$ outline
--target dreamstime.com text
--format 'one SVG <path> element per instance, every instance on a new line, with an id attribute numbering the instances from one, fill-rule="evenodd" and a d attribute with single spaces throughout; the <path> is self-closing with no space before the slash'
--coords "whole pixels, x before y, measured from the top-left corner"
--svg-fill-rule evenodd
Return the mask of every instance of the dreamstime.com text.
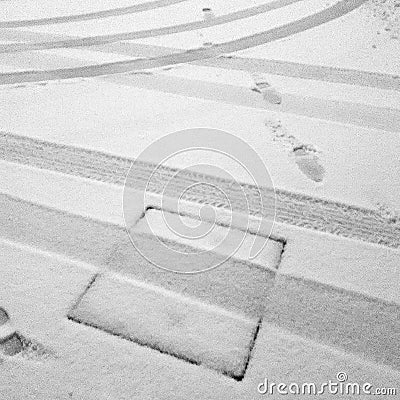
<path id="1" fill-rule="evenodd" d="M 267 377 L 257 387 L 258 393 L 265 395 L 289 395 L 293 394 L 300 395 L 312 395 L 316 396 L 328 394 L 339 395 L 378 395 L 395 396 L 400 393 L 398 389 L 394 387 L 377 387 L 368 382 L 361 383 L 355 382 L 349 382 L 348 376 L 346 372 L 340 372 L 336 374 L 336 379 L 330 379 L 326 382 L 318 383 L 307 382 L 299 383 L 292 382 L 288 383 L 278 382 L 280 383 L 269 381 Z"/>

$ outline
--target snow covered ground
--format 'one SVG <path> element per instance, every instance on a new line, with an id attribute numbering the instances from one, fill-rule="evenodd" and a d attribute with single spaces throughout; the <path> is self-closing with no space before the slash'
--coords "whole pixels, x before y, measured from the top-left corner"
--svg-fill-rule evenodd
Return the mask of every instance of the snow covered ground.
<path id="1" fill-rule="evenodd" d="M 44 86 L 30 85 L 24 88 L 11 88 L 0 91 L 1 100 L 4 105 L 1 111 L 3 131 L 14 133 L 133 158 L 138 156 L 148 145 L 168 133 L 197 126 L 204 126 L 224 130 L 244 139 L 253 147 L 264 161 L 277 188 L 301 192 L 307 194 L 375 209 L 381 203 L 397 211 L 400 207 L 398 194 L 400 189 L 398 149 L 399 145 L 398 125 L 381 129 L 364 128 L 365 122 L 343 124 L 347 121 L 330 121 L 330 117 L 324 107 L 331 104 L 323 102 L 310 116 L 310 107 L 306 108 L 308 115 L 299 110 L 295 113 L 282 112 L 279 107 L 269 108 L 258 94 L 251 91 L 251 85 L 236 90 L 235 86 L 222 87 L 228 95 L 221 100 L 221 88 L 213 85 L 205 86 L 203 81 L 175 81 L 177 90 L 169 93 L 152 88 L 140 88 L 140 74 L 138 80 L 134 75 L 132 85 L 128 76 L 110 80 L 55 82 Z M 298 169 L 294 148 L 302 144 L 310 146 L 311 153 L 318 158 L 325 171 L 322 181 L 318 183 Z M 183 84 L 190 85 L 194 92 L 185 93 Z M 78 119 L 73 118 L 83 107 L 86 112 Z M 400 120 L 394 119 L 382 122 L 394 124 Z M 399 92 L 389 92 L 397 99 Z M 41 112 L 44 106 L 46 110 L 46 119 Z M 14 112 L 17 108 L 19 117 L 15 118 Z M 365 118 L 371 117 L 367 111 Z M 343 114 L 348 119 L 351 114 Z"/>
<path id="2" fill-rule="evenodd" d="M 0 13 L 1 21 L 11 21 L 28 20 L 80 14 L 92 13 L 112 9 L 119 9 L 123 7 L 127 7 L 146 3 L 146 1 L 138 0 L 115 0 L 99 1 L 99 0 L 83 3 L 77 0 L 74 0 L 66 2 L 61 1 L 41 2 L 38 8 L 38 4 L 27 0 L 17 1 L 5 0 L 2 1 Z M 160 3 L 164 5 L 173 2 L 161 1 Z M 150 1 L 147 3 L 155 3 Z"/>
<path id="3" fill-rule="evenodd" d="M 399 0 L 261 0 L 209 1 L 139 0 L 80 2 L 34 2 L 6 0 L 0 3 L 0 366 L 0 399 L 247 399 L 262 398 L 263 382 L 325 382 L 345 371 L 348 382 L 370 382 L 373 388 L 400 388 L 398 341 L 400 329 L 400 200 L 400 79 Z M 273 199 L 275 222 L 259 220 L 253 177 L 241 165 L 218 154 L 219 170 L 200 166 L 182 173 L 181 168 L 215 161 L 206 151 L 183 153 L 168 161 L 146 200 L 135 187 L 128 210 L 123 200 L 125 179 L 132 161 L 157 140 L 175 131 L 199 127 L 223 130 L 246 142 L 267 168 L 272 184 L 260 189 Z M 178 250 L 178 258 L 163 257 L 170 271 L 182 270 L 191 250 L 207 251 L 207 260 L 215 263 L 227 255 L 213 246 L 227 231 L 246 234 L 238 253 L 210 272 L 192 275 L 173 274 L 155 267 L 151 255 L 157 241 L 172 244 Z M 190 221 L 189 232 L 204 215 L 209 236 L 194 238 L 171 229 L 166 220 Z M 273 234 L 256 260 L 249 257 L 250 241 Z M 247 204 L 239 197 L 235 183 L 226 179 L 227 173 L 247 186 Z M 160 194 L 158 185 L 176 175 L 176 182 L 168 196 Z M 137 167 L 139 179 L 148 175 L 150 158 Z M 233 221 L 222 192 L 241 217 Z M 174 214 L 175 198 L 180 198 L 179 215 Z M 140 245 L 150 259 L 141 257 Z M 212 13 L 204 14 L 203 7 L 211 7 Z M 298 393 L 284 397 L 298 399 Z M 154 224 L 143 230 L 146 221 Z"/>
<path id="4" fill-rule="evenodd" d="M 321 3 L 310 0 L 303 1 L 278 1 L 276 7 L 274 2 L 266 2 L 274 5 L 269 12 L 258 10 L 265 2 L 215 2 L 213 9 L 216 17 L 214 20 L 202 22 L 201 8 L 195 3 L 190 1 L 139 13 L 107 18 L 100 20 L 20 28 L 38 34 L 55 34 L 60 37 L 93 37 L 100 34 L 102 38 L 120 33 L 126 33 L 126 37 L 120 37 L 119 40 L 137 37 L 134 42 L 184 49 L 200 47 L 206 42 L 216 43 L 224 42 L 270 29 L 314 13 L 336 3 L 335 1 Z M 400 43 L 397 32 L 398 10 L 394 0 L 387 1 L 385 6 L 374 6 L 373 2 L 368 2 L 353 12 L 315 28 L 263 45 L 249 48 L 238 53 L 239 57 L 265 58 L 300 62 L 304 63 L 398 74 L 398 55 L 400 51 Z M 159 32 L 154 28 L 171 27 L 168 32 Z M 259 14 L 246 17 L 247 11 L 253 9 Z M 214 25 L 200 29 L 202 23 Z M 137 32 L 146 32 L 145 39 L 140 39 L 142 35 Z M 232 21 L 223 20 L 232 14 Z M 92 40 L 92 45 L 100 40 L 100 35 L 97 40 Z M 47 47 L 51 48 L 52 44 L 50 39 Z M 268 17 L 268 25 L 264 24 Z M 179 24 L 184 24 L 178 30 Z M 336 35 L 330 35 L 333 30 Z"/>
<path id="5" fill-rule="evenodd" d="M 399 32 L 400 22 L 400 8 L 397 0 L 388 0 L 375 7 L 380 10 L 380 14 L 373 11 L 375 2 L 369 1 L 354 12 L 315 28 L 275 42 L 242 51 L 237 54 L 241 57 L 248 57 L 274 59 L 329 66 L 380 72 L 400 75 L 400 65 L 399 61 L 400 47 L 400 37 Z M 382 13 L 386 15 L 386 21 L 381 18 Z"/>

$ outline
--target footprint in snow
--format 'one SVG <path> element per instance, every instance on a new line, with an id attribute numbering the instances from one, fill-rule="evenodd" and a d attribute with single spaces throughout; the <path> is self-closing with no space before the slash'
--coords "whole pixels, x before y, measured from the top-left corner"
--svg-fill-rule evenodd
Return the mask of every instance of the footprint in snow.
<path id="1" fill-rule="evenodd" d="M 10 322 L 10 319 L 7 312 L 2 308 L 0 308 L 0 350 L 3 354 L 8 356 L 12 356 L 18 353 L 22 350 L 22 344 L 19 340 L 16 331 Z"/>
<path id="2" fill-rule="evenodd" d="M 275 121 L 267 120 L 265 122 L 265 126 L 269 128 L 273 137 L 273 141 L 277 142 L 289 152 L 290 156 L 294 156 L 294 160 L 299 170 L 309 179 L 315 182 L 319 183 L 323 181 L 325 174 L 325 169 L 321 163 L 318 152 L 314 146 L 301 143 L 296 137 L 289 133 L 280 120 Z"/>
<path id="3" fill-rule="evenodd" d="M 281 104 L 282 102 L 282 97 L 280 93 L 270 85 L 266 79 L 262 76 L 257 74 L 253 74 L 252 77 L 253 80 L 255 85 L 252 89 L 252 90 L 261 94 L 262 94 L 264 101 L 265 101 L 272 104 Z"/>
<path id="4" fill-rule="evenodd" d="M 50 353 L 40 344 L 30 340 L 18 332 L 14 327 L 10 321 L 10 318 L 7 312 L 2 308 L 0 308 L 0 355 L 11 357 L 20 355 L 24 358 L 32 360 L 38 360 L 49 357 Z"/>
<path id="5" fill-rule="evenodd" d="M 324 178 L 325 174 L 325 169 L 320 162 L 319 158 L 314 151 L 307 150 L 307 146 L 298 146 L 293 149 L 293 153 L 295 157 L 295 161 L 297 166 L 302 173 L 308 178 L 315 182 L 322 182 Z"/>

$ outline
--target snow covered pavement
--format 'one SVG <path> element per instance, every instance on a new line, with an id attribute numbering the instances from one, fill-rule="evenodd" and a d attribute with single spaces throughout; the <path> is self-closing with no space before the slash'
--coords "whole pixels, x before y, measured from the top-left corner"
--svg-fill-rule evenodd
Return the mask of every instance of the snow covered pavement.
<path id="1" fill-rule="evenodd" d="M 0 289 L 0 400 L 22 399 L 186 399 L 202 400 L 274 398 L 301 398 L 304 391 L 324 391 L 323 398 L 396 398 L 400 392 L 399 334 L 400 330 L 400 163 L 398 155 L 400 146 L 400 42 L 396 36 L 397 0 L 378 3 L 372 0 L 241 0 L 229 1 L 131 0 L 34 4 L 9 0 L 0 4 Z M 173 133 L 192 129 L 208 138 L 197 150 L 164 139 Z M 164 159 L 156 169 L 151 150 L 162 138 Z M 268 178 L 259 185 L 255 182 L 257 159 L 265 166 Z M 219 150 L 218 131 L 223 133 L 225 153 Z M 337 384 L 336 394 L 328 390 L 330 381 Z M 264 245 L 256 254 L 251 253 L 258 242 Z"/>

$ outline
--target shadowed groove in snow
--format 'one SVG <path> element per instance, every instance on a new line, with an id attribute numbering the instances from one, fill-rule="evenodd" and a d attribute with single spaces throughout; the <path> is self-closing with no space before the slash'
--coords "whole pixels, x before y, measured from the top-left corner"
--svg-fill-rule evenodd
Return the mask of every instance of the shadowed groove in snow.
<path id="1" fill-rule="evenodd" d="M 219 56 L 225 53 L 229 53 L 249 48 L 280 39 L 315 27 L 344 15 L 360 6 L 367 0 L 341 0 L 340 2 L 319 12 L 295 21 L 260 33 L 205 48 L 196 49 L 176 54 L 171 54 L 154 58 L 133 60 L 74 68 L 43 71 L 34 71 L 0 74 L 0 85 L 14 84 L 25 82 L 32 82 L 52 80 L 68 79 L 82 77 L 90 77 L 130 72 L 136 70 L 140 70 L 159 67 L 176 64 L 196 61 Z"/>
<path id="2" fill-rule="evenodd" d="M 248 57 L 244 58 L 231 55 L 223 56 L 213 59 L 207 59 L 191 62 L 195 65 L 242 71 L 246 71 L 250 73 L 269 74 L 338 83 L 400 91 L 400 75 L 354 69 L 305 64 L 297 62 Z M 181 52 L 178 48 L 144 44 L 126 41 L 92 46 L 91 50 L 109 54 L 115 54 L 127 56 L 134 58 L 151 58 Z M 9 29 L 1 32 L 3 40 L 14 41 L 38 42 L 38 40 L 59 39 L 73 39 L 77 37 L 61 35 Z M 45 58 L 44 54 L 38 52 L 36 56 L 42 60 Z M 29 56 L 29 61 L 32 62 L 32 52 Z"/>
<path id="3" fill-rule="evenodd" d="M 30 26 L 34 26 L 56 24 L 73 22 L 104 18 L 142 12 L 152 10 L 157 8 L 164 7 L 188 0 L 154 0 L 126 7 L 99 11 L 83 14 L 53 17 L 26 20 L 4 21 L 0 21 L 0 28 L 14 28 Z"/>
<path id="4" fill-rule="evenodd" d="M 54 41 L 31 43 L 20 43 L 5 45 L 0 45 L 0 53 L 6 53 L 26 51 L 40 50 L 98 45 L 116 42 L 126 40 L 140 39 L 166 35 L 206 28 L 223 24 L 246 18 L 284 7 L 303 0 L 275 0 L 273 2 L 234 12 L 234 13 L 223 15 L 207 20 L 196 21 L 178 25 L 140 31 L 79 38 Z"/>

